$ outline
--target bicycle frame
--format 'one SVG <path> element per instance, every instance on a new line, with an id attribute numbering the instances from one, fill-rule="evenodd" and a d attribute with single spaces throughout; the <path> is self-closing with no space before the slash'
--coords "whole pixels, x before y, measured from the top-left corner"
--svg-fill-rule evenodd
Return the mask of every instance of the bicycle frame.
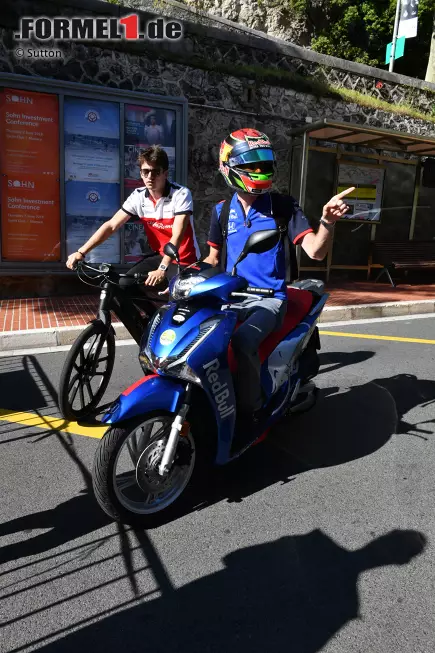
<path id="1" fill-rule="evenodd" d="M 126 274 L 118 275 L 110 270 L 110 266 L 103 270 L 101 269 L 105 264 L 98 269 L 83 263 L 79 269 L 79 278 L 84 282 L 94 287 L 98 285 L 101 289 L 97 319 L 109 329 L 111 325 L 111 311 L 113 311 L 126 328 L 134 340 L 139 344 L 144 330 L 148 321 L 142 316 L 143 311 L 150 317 L 155 313 L 160 303 L 155 297 L 155 303 L 138 289 L 139 282 L 130 277 L 132 284 L 125 283 L 121 286 L 119 282 L 121 278 L 129 278 Z M 90 283 L 81 276 L 80 272 L 84 267 L 100 274 L 93 281 L 99 278 L 104 277 L 98 284 Z M 84 276 L 91 279 L 84 271 Z"/>
<path id="2" fill-rule="evenodd" d="M 140 309 L 127 293 L 108 281 L 103 284 L 100 296 L 100 300 L 98 312 L 98 317 L 105 326 L 109 327 L 111 324 L 111 311 L 113 311 L 126 328 L 134 340 L 139 344 L 145 327 L 147 323 L 142 316 Z M 136 301 L 143 304 L 145 308 L 149 310 L 151 315 L 156 310 L 144 296 L 143 300 L 137 297 Z"/>

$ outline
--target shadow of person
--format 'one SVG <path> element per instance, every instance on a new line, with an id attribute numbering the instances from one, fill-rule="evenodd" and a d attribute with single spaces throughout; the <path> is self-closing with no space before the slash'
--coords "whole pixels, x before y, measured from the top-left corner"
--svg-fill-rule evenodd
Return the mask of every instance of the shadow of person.
<path id="1" fill-rule="evenodd" d="M 0 548 L 0 564 L 30 556 L 37 555 L 93 532 L 110 523 L 109 519 L 99 508 L 92 493 L 84 489 L 81 494 L 61 503 L 52 509 L 21 516 L 0 524 L 0 537 L 22 532 L 21 538 L 26 532 L 28 537 Z M 32 536 L 32 530 L 45 530 L 45 532 Z"/>
<path id="2" fill-rule="evenodd" d="M 320 390 L 316 406 L 306 413 L 293 415 L 284 419 L 276 425 L 265 442 L 253 447 L 238 460 L 229 465 L 211 471 L 206 477 L 204 483 L 185 493 L 185 499 L 178 516 L 206 508 L 221 501 L 239 502 L 276 483 L 288 483 L 298 475 L 314 468 L 338 465 L 370 455 L 385 445 L 396 430 L 397 414 L 394 402 L 384 388 L 373 382 L 343 390 L 335 387 Z M 166 523 L 166 517 L 162 515 L 159 525 Z"/>
<path id="3" fill-rule="evenodd" d="M 399 374 L 389 378 L 374 379 L 374 382 L 388 391 L 395 403 L 399 419 L 398 424 L 397 433 L 409 433 L 412 431 L 418 433 L 433 435 L 433 429 L 429 430 L 421 427 L 421 424 L 435 423 L 434 419 L 429 420 L 412 425 L 403 419 L 404 415 L 417 406 L 426 406 L 435 403 L 435 381 L 423 379 L 418 379 L 415 375 L 407 374 Z"/>
<path id="4" fill-rule="evenodd" d="M 360 617 L 361 609 L 358 593 L 358 580 L 364 572 L 388 565 L 406 565 L 425 549 L 426 537 L 417 531 L 394 530 L 355 551 L 345 549 L 319 529 L 304 534 L 284 537 L 272 542 L 242 549 L 227 555 L 223 560 L 225 568 L 173 591 L 165 592 L 158 598 L 102 619 L 38 649 L 45 653 L 74 653 L 78 650 L 89 650 L 108 653 L 126 649 L 134 653 L 148 649 L 158 653 L 223 653 L 252 653 L 279 652 L 316 653 L 349 622 Z M 406 581 L 402 575 L 398 584 L 401 595 L 406 594 Z"/>
<path id="5" fill-rule="evenodd" d="M 23 359 L 16 357 L 5 357 L 0 360 L 0 383 L 2 391 L 2 407 L 9 409 L 11 412 L 16 411 L 25 411 L 36 410 L 42 408 L 52 407 L 56 405 L 48 394 L 45 386 L 36 375 L 33 375 L 23 364 Z"/>
<path id="6" fill-rule="evenodd" d="M 338 465 L 367 456 L 384 446 L 396 431 L 397 415 L 394 402 L 385 388 L 371 382 L 343 389 L 335 388 L 320 389 L 316 406 L 306 413 L 293 415 L 281 421 L 274 430 L 273 439 L 276 446 L 285 451 L 310 468 Z"/>
<path id="7" fill-rule="evenodd" d="M 343 367 L 355 364 L 359 364 L 368 360 L 374 356 L 376 352 L 370 351 L 354 351 L 352 352 L 323 352 L 319 354 L 320 369 L 318 374 L 333 372 Z"/>

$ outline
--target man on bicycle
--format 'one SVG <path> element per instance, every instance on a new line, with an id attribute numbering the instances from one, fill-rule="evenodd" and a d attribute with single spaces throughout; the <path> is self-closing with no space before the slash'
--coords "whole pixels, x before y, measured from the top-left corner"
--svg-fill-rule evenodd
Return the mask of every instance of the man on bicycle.
<path id="1" fill-rule="evenodd" d="M 78 261 L 83 260 L 90 251 L 105 241 L 128 221 L 138 220 L 143 224 L 148 243 L 149 253 L 145 254 L 142 260 L 129 269 L 128 274 L 149 273 L 144 285 L 160 287 L 165 278 L 171 279 L 177 272 L 177 267 L 163 252 L 164 245 L 170 241 L 178 248 L 181 265 L 189 265 L 199 259 L 200 255 L 195 235 L 192 214 L 192 197 L 189 189 L 169 181 L 168 176 L 169 161 L 166 152 L 159 146 L 153 145 L 141 152 L 138 159 L 142 179 L 145 185 L 134 190 L 114 216 L 103 224 L 85 244 L 69 256 L 66 264 L 68 268 L 73 269 Z"/>

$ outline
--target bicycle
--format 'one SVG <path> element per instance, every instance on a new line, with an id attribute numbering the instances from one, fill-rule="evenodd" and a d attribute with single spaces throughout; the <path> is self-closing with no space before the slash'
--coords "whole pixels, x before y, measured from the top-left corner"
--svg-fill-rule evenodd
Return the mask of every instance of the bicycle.
<path id="1" fill-rule="evenodd" d="M 149 320 L 158 308 L 166 302 L 159 298 L 157 292 L 144 285 L 147 274 L 137 274 L 132 275 L 116 273 L 111 264 L 103 263 L 95 267 L 81 261 L 75 266 L 80 280 L 88 285 L 101 288 L 98 314 L 77 338 L 69 351 L 62 370 L 59 386 L 59 408 L 64 418 L 70 421 L 79 421 L 96 415 L 98 406 L 108 386 L 113 370 L 115 358 L 115 332 L 112 325 L 111 311 L 121 321 L 138 345 Z M 107 352 L 102 352 L 105 345 Z M 96 273 L 89 276 L 89 272 Z"/>

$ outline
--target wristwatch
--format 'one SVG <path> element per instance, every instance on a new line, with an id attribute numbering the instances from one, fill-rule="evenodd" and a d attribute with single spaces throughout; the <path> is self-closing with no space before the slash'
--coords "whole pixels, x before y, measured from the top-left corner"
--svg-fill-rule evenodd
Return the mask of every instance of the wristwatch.
<path id="1" fill-rule="evenodd" d="M 167 271 L 168 267 L 168 266 L 162 263 L 160 264 L 158 269 L 162 270 L 163 271 Z"/>
<path id="2" fill-rule="evenodd" d="M 327 222 L 323 217 L 320 219 L 320 223 L 329 231 L 331 231 L 333 230 L 335 226 L 335 222 L 331 223 Z"/>

